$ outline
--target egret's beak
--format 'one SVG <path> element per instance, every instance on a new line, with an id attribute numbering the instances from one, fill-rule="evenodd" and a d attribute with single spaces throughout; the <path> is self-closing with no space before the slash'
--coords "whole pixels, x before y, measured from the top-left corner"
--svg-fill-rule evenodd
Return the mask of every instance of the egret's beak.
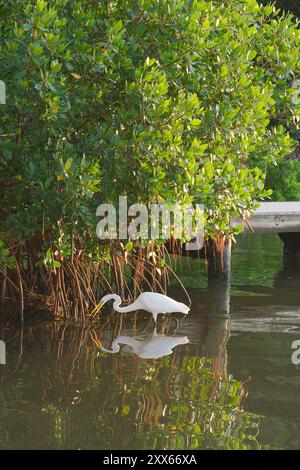
<path id="1" fill-rule="evenodd" d="M 104 304 L 103 302 L 99 302 L 101 303 L 97 304 L 91 313 L 91 317 L 93 317 L 94 318 L 99 312 L 103 306 Z"/>

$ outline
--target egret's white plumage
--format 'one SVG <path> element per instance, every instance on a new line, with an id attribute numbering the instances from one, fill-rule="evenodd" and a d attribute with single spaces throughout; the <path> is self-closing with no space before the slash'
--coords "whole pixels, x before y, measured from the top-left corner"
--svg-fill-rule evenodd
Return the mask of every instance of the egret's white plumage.
<path id="1" fill-rule="evenodd" d="M 165 295 L 157 293 L 151 292 L 145 292 L 140 294 L 138 298 L 130 305 L 122 307 L 120 305 L 122 301 L 119 295 L 115 294 L 108 294 L 102 298 L 98 307 L 97 311 L 107 302 L 110 300 L 114 300 L 113 306 L 114 310 L 121 313 L 130 312 L 141 309 L 151 313 L 155 322 L 158 314 L 162 312 L 162 314 L 179 312 L 180 313 L 187 314 L 190 310 L 188 306 L 169 297 Z"/>

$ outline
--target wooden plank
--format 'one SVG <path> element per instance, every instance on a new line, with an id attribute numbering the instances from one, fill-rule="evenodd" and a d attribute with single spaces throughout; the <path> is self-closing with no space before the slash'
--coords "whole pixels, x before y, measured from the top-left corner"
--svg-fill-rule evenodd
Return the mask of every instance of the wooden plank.
<path id="1" fill-rule="evenodd" d="M 296 202 L 264 202 L 260 204 L 260 206 L 248 219 L 249 224 L 242 222 L 244 232 L 251 232 L 249 225 L 251 226 L 254 232 L 278 233 L 279 232 L 300 232 L 300 202 Z M 241 225 L 241 219 L 232 219 L 232 225 Z"/>

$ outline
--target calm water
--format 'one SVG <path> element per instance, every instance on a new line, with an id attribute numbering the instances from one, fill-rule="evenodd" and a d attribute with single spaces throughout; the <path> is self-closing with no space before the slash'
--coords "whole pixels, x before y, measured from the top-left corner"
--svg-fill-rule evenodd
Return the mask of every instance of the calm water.
<path id="1" fill-rule="evenodd" d="M 226 448 L 233 449 L 300 448 L 300 367 L 291 364 L 292 341 L 300 338 L 300 270 L 298 265 L 283 266 L 281 241 L 275 236 L 249 236 L 240 238 L 233 254 L 231 289 L 229 298 L 229 286 L 223 285 L 221 291 L 207 285 L 204 262 L 199 260 L 177 259 L 177 270 L 188 286 L 192 302 L 192 313 L 183 319 L 179 315 L 160 319 L 155 332 L 149 315 L 143 313 L 118 315 L 107 309 L 99 323 L 82 326 L 74 324 L 54 323 L 25 326 L 23 331 L 2 329 L 0 335 L 7 343 L 7 365 L 0 365 L 0 449 L 141 449 L 171 449 Z M 101 352 L 100 346 L 109 350 L 119 343 L 120 353 Z M 182 301 L 186 300 L 178 288 L 169 294 Z M 230 315 L 226 314 L 230 299 Z"/>

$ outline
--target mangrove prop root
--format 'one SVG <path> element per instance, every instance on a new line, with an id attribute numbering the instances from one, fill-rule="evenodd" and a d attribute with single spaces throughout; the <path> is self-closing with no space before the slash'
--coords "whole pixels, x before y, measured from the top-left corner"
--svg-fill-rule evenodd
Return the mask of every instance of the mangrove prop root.
<path id="1" fill-rule="evenodd" d="M 172 277 L 190 300 L 187 291 L 171 266 L 172 261 L 165 246 L 155 247 L 153 243 L 149 243 L 147 247 L 135 247 L 128 253 L 121 244 L 109 247 L 109 255 L 103 260 L 91 260 L 80 250 L 75 251 L 71 257 L 66 260 L 56 248 L 52 250 L 59 265 L 54 267 L 42 262 L 40 253 L 44 253 L 42 248 L 35 239 L 32 244 L 16 245 L 11 249 L 11 253 L 15 260 L 14 268 L 5 268 L 0 274 L 0 297 L 1 315 L 7 315 L 13 319 L 13 312 L 18 313 L 21 322 L 33 311 L 41 314 L 47 310 L 57 318 L 82 322 L 96 316 L 99 312 L 99 302 L 103 294 L 117 292 L 125 303 L 133 301 L 144 290 L 156 291 L 166 294 Z"/>

